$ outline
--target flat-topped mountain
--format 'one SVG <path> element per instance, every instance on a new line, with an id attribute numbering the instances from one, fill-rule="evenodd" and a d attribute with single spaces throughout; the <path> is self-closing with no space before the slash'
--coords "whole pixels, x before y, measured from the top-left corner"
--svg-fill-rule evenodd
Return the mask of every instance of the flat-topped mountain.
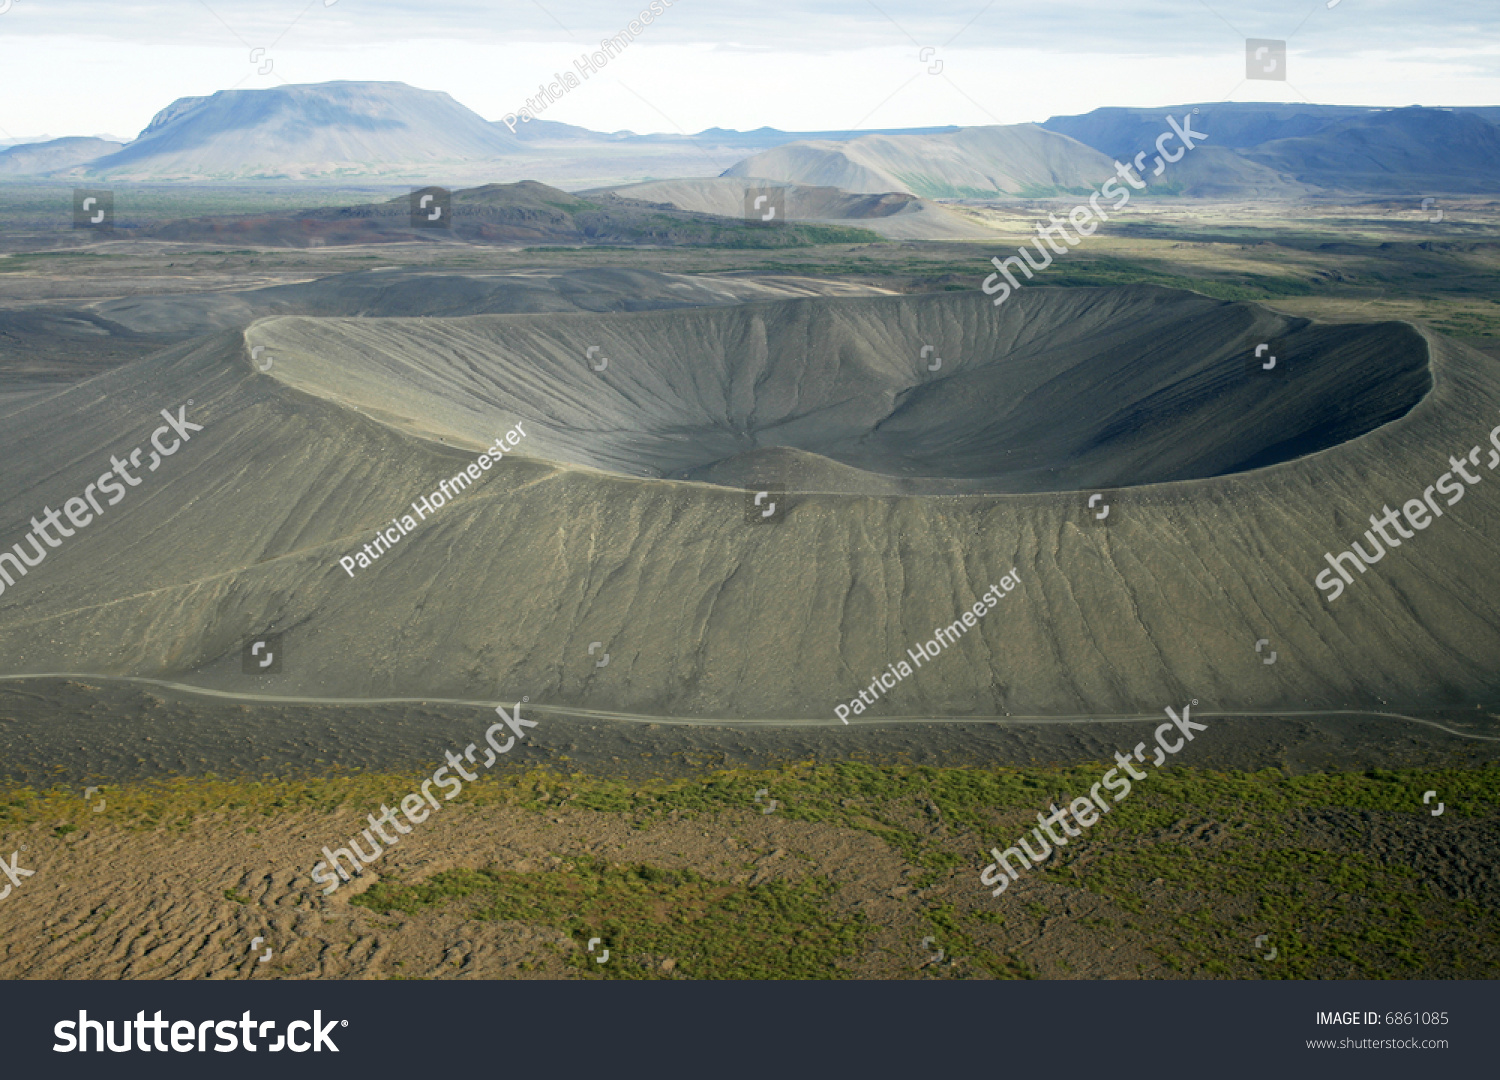
<path id="1" fill-rule="evenodd" d="M 205 97 L 179 99 L 161 111 L 131 145 L 93 162 L 89 172 L 96 177 L 175 180 L 257 179 L 298 179 L 408 171 L 418 165 L 434 166 L 500 159 L 517 153 L 518 140 L 445 94 L 391 82 L 335 82 L 318 84 L 227 90 Z"/>

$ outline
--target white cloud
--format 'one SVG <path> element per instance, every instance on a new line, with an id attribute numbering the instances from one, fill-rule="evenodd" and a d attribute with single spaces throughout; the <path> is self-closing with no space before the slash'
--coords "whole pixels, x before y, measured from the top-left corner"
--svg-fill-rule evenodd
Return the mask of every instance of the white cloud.
<path id="1" fill-rule="evenodd" d="M 1500 11 L 1465 0 L 1434 0 L 1418 9 L 1400 0 L 1346 0 L 1334 9 L 1304 0 L 1085 0 L 1061 3 L 976 2 L 957 8 L 910 0 L 817 0 L 786 6 L 678 0 L 596 81 L 549 109 L 546 117 L 602 130 L 695 131 L 711 126 L 805 130 L 1018 122 L 1112 105 L 1158 105 L 1219 100 L 1299 100 L 1372 105 L 1500 103 Z M 18 0 L 0 21 L 0 127 L 14 133 L 135 133 L 173 99 L 225 89 L 341 79 L 392 80 L 446 92 L 491 120 L 519 107 L 536 85 L 633 19 L 640 5 L 592 0 L 418 5 L 392 0 L 285 0 L 100 3 L 95 0 Z M 1290 83 L 1243 82 L 1243 47 L 1237 34 L 1289 38 Z M 919 46 L 932 46 L 943 73 L 928 76 Z M 255 66 L 248 57 L 253 46 L 268 50 Z M 267 57 L 274 63 L 271 76 L 255 73 Z"/>

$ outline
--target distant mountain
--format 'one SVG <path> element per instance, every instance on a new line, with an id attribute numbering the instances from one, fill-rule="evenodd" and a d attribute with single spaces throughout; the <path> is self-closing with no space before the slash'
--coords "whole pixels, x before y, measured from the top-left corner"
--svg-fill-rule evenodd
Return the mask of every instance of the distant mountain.
<path id="1" fill-rule="evenodd" d="M 447 209 L 449 227 L 430 227 L 413 223 L 410 196 L 349 207 L 329 207 L 279 214 L 216 216 L 182 220 L 141 230 L 136 235 L 175 242 L 206 242 L 299 247 L 450 241 L 511 246 L 558 245 L 605 245 L 775 247 L 834 242 L 878 242 L 880 235 L 861 229 L 795 224 L 766 229 L 742 220 L 680 211 L 605 193 L 589 200 L 530 180 L 453 191 Z"/>
<path id="2" fill-rule="evenodd" d="M 1031 124 L 963 128 L 939 134 L 866 135 L 843 143 L 821 140 L 790 143 L 748 158 L 725 171 L 724 176 L 751 177 L 838 188 L 857 193 L 903 192 L 927 198 L 982 198 L 1000 195 L 1049 194 L 1060 190 L 1092 188 L 1114 169 L 1102 154 L 1074 140 Z"/>
<path id="3" fill-rule="evenodd" d="M 225 90 L 208 97 L 179 99 L 160 112 L 135 141 L 116 153 L 94 161 L 89 171 L 95 177 L 164 180 L 303 179 L 407 173 L 414 168 L 497 160 L 518 154 L 520 141 L 444 94 L 386 82 L 334 82 L 314 85 L 291 85 L 261 90 Z"/>
<path id="4" fill-rule="evenodd" d="M 1500 128 L 1472 112 L 1413 107 L 1371 113 L 1338 122 L 1312 135 L 1270 141 L 1243 152 L 1247 158 L 1295 176 L 1301 182 L 1333 190 L 1370 193 L 1423 192 L 1482 193 L 1500 192 Z"/>
<path id="5" fill-rule="evenodd" d="M 591 186 L 720 170 L 746 155 L 810 136 L 841 138 L 865 133 L 837 132 L 802 133 L 763 128 L 749 133 L 714 127 L 696 135 L 604 133 L 573 125 L 538 119 L 514 125 L 486 120 L 447 95 L 397 82 L 334 82 L 218 92 L 209 96 L 180 98 L 159 112 L 134 141 L 123 147 L 109 146 L 32 171 L 65 172 L 68 178 L 98 181 L 379 181 L 452 186 L 540 176 L 552 182 Z"/>
<path id="6" fill-rule="evenodd" d="M 1152 109 L 1107 107 L 1077 116 L 1052 117 L 1042 125 L 1122 161 L 1152 147 L 1158 134 L 1166 129 L 1165 117 L 1195 111 L 1194 126 L 1208 135 L 1204 151 L 1174 166 L 1173 181 L 1183 183 L 1183 194 L 1213 197 L 1235 192 L 1273 191 L 1294 195 L 1316 190 L 1380 193 L 1415 191 L 1482 192 L 1500 190 L 1500 130 L 1500 107 L 1379 109 L 1370 107 L 1226 102 Z M 1240 158 L 1237 163 L 1221 152 L 1228 150 Z"/>
<path id="7" fill-rule="evenodd" d="M 621 141 L 635 137 L 629 132 L 608 134 L 593 131 L 584 127 L 558 122 L 537 119 L 528 122 L 517 123 L 515 132 L 511 133 L 509 126 L 501 121 L 491 121 L 491 126 L 497 129 L 507 138 L 523 143 L 558 143 L 579 141 L 592 143 Z"/>
<path id="8" fill-rule="evenodd" d="M 17 144 L 0 151 L 0 174 L 31 175 L 41 174 L 78 165 L 90 161 L 119 150 L 123 144 L 92 137 L 66 137 L 43 142 Z"/>
<path id="9" fill-rule="evenodd" d="M 1154 194 L 1188 198 L 1217 199 L 1282 199 L 1307 197 L 1317 194 L 1320 189 L 1297 181 L 1289 175 L 1244 157 L 1240 151 L 1204 143 L 1175 163 L 1159 179 L 1150 174 L 1155 170 L 1148 169 L 1145 178 Z M 1154 146 L 1144 161 L 1154 161 L 1156 153 Z M 1135 154 L 1126 154 L 1119 160 L 1134 160 Z"/>
<path id="10" fill-rule="evenodd" d="M 136 139 L 124 145 L 103 137 L 28 140 L 0 151 L 0 175 L 39 176 L 77 182 L 243 182 L 437 184 L 456 189 L 532 177 L 572 188 L 601 188 L 713 174 L 869 194 L 903 193 L 927 199 L 1023 197 L 1092 190 L 1122 161 L 1152 147 L 1169 113 L 1180 116 L 1196 108 L 1196 126 L 1209 134 L 1203 148 L 1158 182 L 1159 193 L 1208 198 L 1297 197 L 1312 191 L 1496 191 L 1500 107 L 1395 110 L 1307 104 L 1215 103 L 1159 109 L 1105 108 L 1035 124 L 858 131 L 792 132 L 766 127 L 745 131 L 712 127 L 695 134 L 598 132 L 545 119 L 515 125 L 487 120 L 447 95 L 397 82 L 367 81 L 236 89 L 176 100 L 156 114 Z"/>
<path id="11" fill-rule="evenodd" d="M 1070 137 L 1034 124 L 969 128 L 946 134 L 869 136 L 845 143 L 807 142 L 788 144 L 744 160 L 723 175 L 829 185 L 855 192 L 898 191 L 930 198 L 982 199 L 1003 196 L 1038 197 L 1063 193 L 1087 193 L 1115 173 L 1115 158 Z M 1158 195 L 1213 198 L 1283 198 L 1307 195 L 1313 190 L 1268 166 L 1241 157 L 1231 150 L 1204 144 L 1175 164 L 1162 178 L 1145 177 Z M 1146 145 L 1151 147 L 1165 120 L 1156 119 Z M 1134 158 L 1135 150 L 1117 156 L 1126 163 Z M 1191 110 L 1187 106 L 1176 113 L 1180 117 Z"/>
<path id="12" fill-rule="evenodd" d="M 1166 116 L 1178 117 L 1195 111 L 1194 128 L 1208 133 L 1208 145 L 1224 148 L 1248 148 L 1273 139 L 1313 134 L 1338 121 L 1374 111 L 1365 107 L 1295 104 L 1219 102 L 1158 108 L 1105 107 L 1077 116 L 1054 116 L 1039 126 L 1066 135 L 1113 158 L 1124 161 L 1152 145 L 1159 134 L 1166 129 Z"/>

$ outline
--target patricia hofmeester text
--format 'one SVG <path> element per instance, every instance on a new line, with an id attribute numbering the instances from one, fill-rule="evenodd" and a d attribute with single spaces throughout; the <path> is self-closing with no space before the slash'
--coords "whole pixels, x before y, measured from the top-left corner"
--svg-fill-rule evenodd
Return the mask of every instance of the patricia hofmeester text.
<path id="1" fill-rule="evenodd" d="M 486 471 L 503 458 L 504 451 L 513 449 L 525 435 L 519 422 L 478 457 L 475 462 L 453 477 L 443 480 L 438 490 L 410 505 L 420 520 L 440 509 L 467 487 L 477 482 Z M 417 520 L 408 514 L 392 520 L 390 526 L 378 530 L 374 540 L 364 545 L 362 551 L 341 557 L 340 564 L 352 578 L 356 564 L 360 570 L 369 567 L 377 559 L 417 527 Z"/>
<path id="2" fill-rule="evenodd" d="M 1019 585 L 1018 570 L 1013 567 L 1010 573 L 1001 578 L 999 584 L 992 585 L 969 610 L 964 611 L 959 619 L 945 627 L 938 627 L 933 632 L 933 638 L 925 643 L 917 642 L 914 649 L 908 649 L 908 655 L 915 667 L 920 668 L 924 660 L 934 660 L 943 649 L 956 643 L 964 633 L 978 625 L 978 620 L 996 607 L 999 601 Z M 899 660 L 873 678 L 869 686 L 861 690 L 856 698 L 835 707 L 836 716 L 847 725 L 849 715 L 860 715 L 869 707 L 874 705 L 884 691 L 893 690 L 900 681 L 913 675 L 915 668 L 904 660 Z"/>

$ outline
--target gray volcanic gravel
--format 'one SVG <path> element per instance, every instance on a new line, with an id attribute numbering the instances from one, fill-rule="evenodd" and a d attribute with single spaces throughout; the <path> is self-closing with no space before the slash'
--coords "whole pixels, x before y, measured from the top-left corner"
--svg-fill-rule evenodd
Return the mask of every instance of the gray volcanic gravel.
<path id="1" fill-rule="evenodd" d="M 1312 581 L 1383 506 L 1419 496 L 1458 454 L 1485 445 L 1500 413 L 1500 385 L 1489 357 L 1402 323 L 1326 326 L 1179 291 L 1146 287 L 1023 290 L 998 310 L 980 293 L 763 302 L 662 311 L 415 318 L 275 318 L 170 349 L 47 398 L 12 407 L 0 432 L 0 536 L 20 538 L 42 506 L 62 507 L 121 452 L 144 443 L 168 403 L 204 428 L 115 508 L 57 548 L 0 597 L 0 647 L 9 674 L 130 675 L 295 698 L 532 700 L 603 715 L 773 724 L 827 719 L 1013 570 L 1021 581 L 984 620 L 855 715 L 861 721 L 1151 715 L 1195 697 L 1223 712 L 1353 709 L 1413 713 L 1493 707 L 1500 690 L 1500 616 L 1493 531 L 1500 519 L 1494 475 L 1329 604 Z M 353 570 L 351 556 L 518 424 L 523 444 L 367 567 Z M 248 635 L 282 633 L 285 672 L 246 676 L 239 656 Z M 743 485 L 784 487 L 772 522 L 750 515 Z M 1263 378 L 1248 366 L 1256 340 L 1273 342 L 1283 373 Z M 921 357 L 930 344 L 945 363 L 933 372 Z"/>

